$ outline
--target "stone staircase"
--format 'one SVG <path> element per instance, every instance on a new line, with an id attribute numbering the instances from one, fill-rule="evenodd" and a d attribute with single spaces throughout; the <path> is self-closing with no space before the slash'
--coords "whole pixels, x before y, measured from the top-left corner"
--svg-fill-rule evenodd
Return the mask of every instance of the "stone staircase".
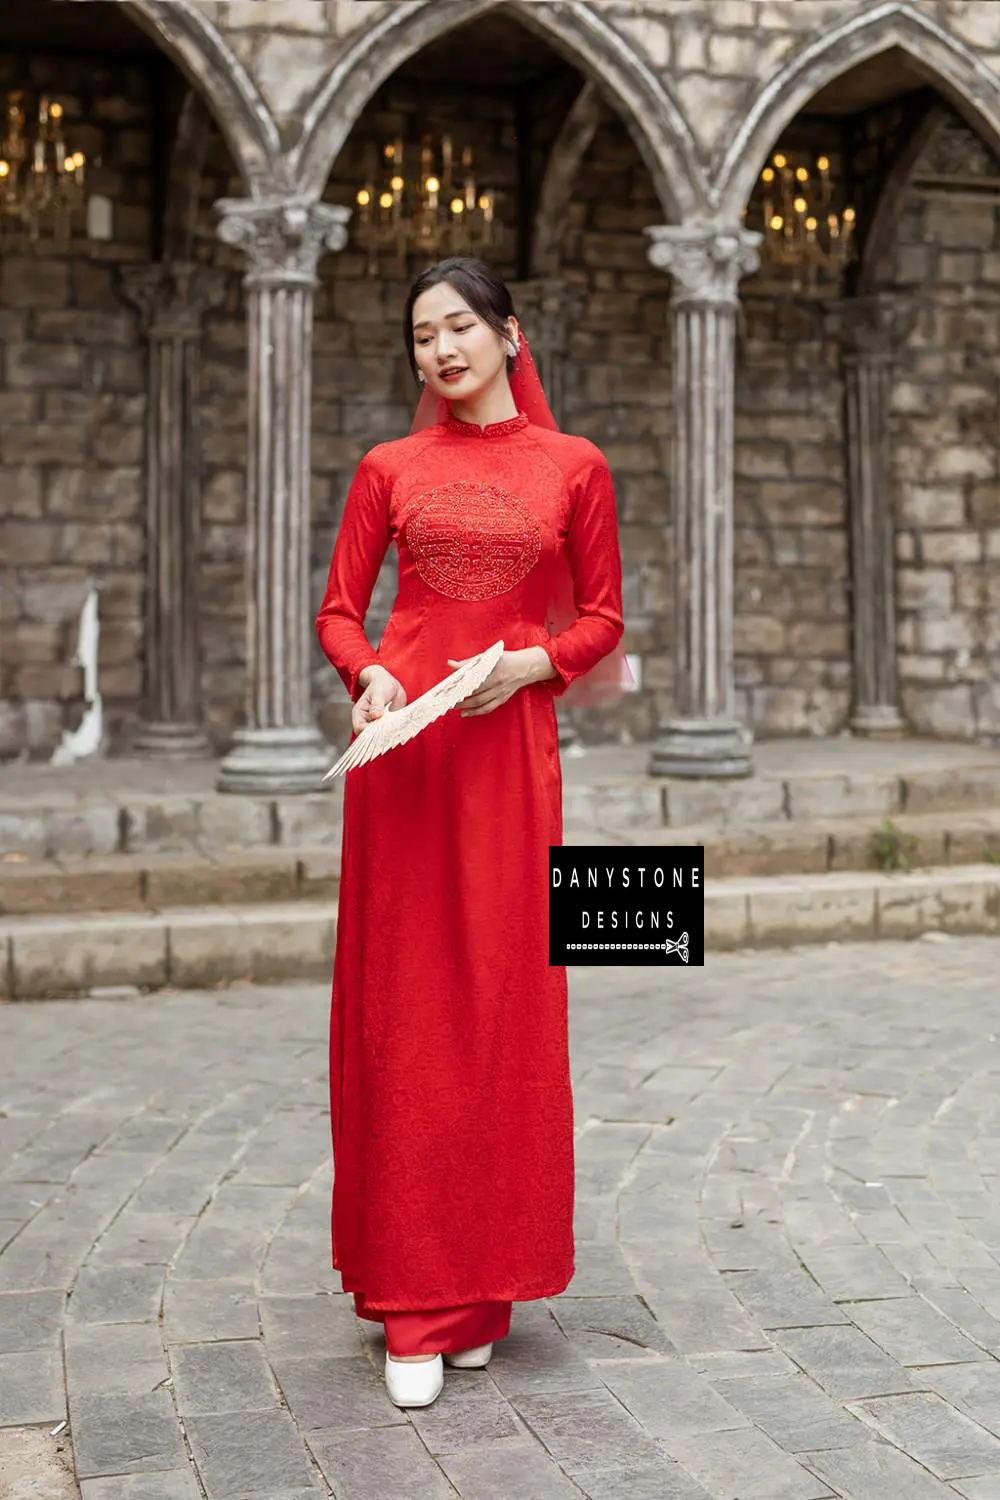
<path id="1" fill-rule="evenodd" d="M 340 792 L 274 799 L 222 796 L 212 791 L 212 766 L 167 768 L 131 762 L 106 762 L 65 774 L 34 767 L 6 768 L 0 794 L 0 993 L 17 1000 L 64 994 L 329 977 L 335 935 L 342 805 Z M 975 747 L 920 743 L 863 747 L 849 741 L 760 745 L 757 776 L 742 782 L 664 782 L 644 775 L 645 750 L 602 750 L 564 759 L 565 841 L 572 844 L 704 845 L 706 871 L 706 946 L 716 950 L 943 933 L 1000 932 L 1000 753 Z"/>

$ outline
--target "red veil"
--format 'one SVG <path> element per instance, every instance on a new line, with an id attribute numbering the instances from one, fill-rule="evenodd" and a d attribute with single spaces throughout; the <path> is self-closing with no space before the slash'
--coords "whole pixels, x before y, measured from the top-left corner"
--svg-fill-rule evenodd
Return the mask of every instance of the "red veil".
<path id="1" fill-rule="evenodd" d="M 623 641 L 619 641 L 615 649 L 588 672 L 575 680 L 559 698 L 563 705 L 581 707 L 604 707 L 615 703 L 636 684 L 626 657 Z M 527 339 L 521 331 L 510 377 L 510 388 L 517 410 L 527 416 L 530 423 L 543 428 L 559 430 L 546 398 Z M 564 554 L 560 551 L 557 563 L 555 581 L 546 619 L 546 628 L 550 635 L 556 635 L 572 624 L 578 617 L 572 573 Z M 426 387 L 421 395 L 410 430 L 412 434 L 445 420 L 449 413 L 449 403 Z"/>

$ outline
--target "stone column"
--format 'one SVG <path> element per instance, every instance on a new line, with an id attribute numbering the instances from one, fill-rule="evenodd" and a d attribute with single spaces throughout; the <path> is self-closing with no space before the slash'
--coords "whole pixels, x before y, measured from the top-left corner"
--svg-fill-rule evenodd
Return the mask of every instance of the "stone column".
<path id="1" fill-rule="evenodd" d="M 911 299 L 884 292 L 845 299 L 834 304 L 828 311 L 830 327 L 841 340 L 845 423 L 845 459 L 850 518 L 853 675 L 853 707 L 850 726 L 855 735 L 896 737 L 906 731 L 899 705 L 896 634 L 895 564 L 895 530 L 889 424 L 893 363 L 918 314 Z"/>
<path id="2" fill-rule="evenodd" d="M 218 786 L 221 791 L 256 793 L 315 792 L 332 758 L 315 724 L 311 700 L 310 667 L 315 601 L 310 598 L 310 479 L 312 324 L 317 261 L 324 248 L 336 251 L 346 244 L 348 208 L 298 200 L 219 200 L 219 238 L 247 253 L 249 379 L 248 386 L 247 551 L 248 626 L 246 727 L 236 732 L 232 749 L 221 765 Z"/>
<path id="3" fill-rule="evenodd" d="M 751 774 L 750 733 L 735 718 L 733 622 L 733 541 L 735 328 L 740 277 L 757 269 L 760 235 L 735 225 L 697 224 L 648 228 L 650 262 L 673 276 L 673 474 L 675 626 L 675 711 L 654 745 L 649 774 L 691 777 L 736 777 Z"/>
<path id="4" fill-rule="evenodd" d="M 140 310 L 149 347 L 145 484 L 147 545 L 146 632 L 146 697 L 143 723 L 132 747 L 141 756 L 181 758 L 209 755 L 211 747 L 202 723 L 201 705 L 198 577 L 201 527 L 201 480 L 198 430 L 200 343 L 204 314 L 225 299 L 225 275 L 218 270 L 185 262 L 165 262 L 124 270 L 121 282 L 124 295 Z"/>

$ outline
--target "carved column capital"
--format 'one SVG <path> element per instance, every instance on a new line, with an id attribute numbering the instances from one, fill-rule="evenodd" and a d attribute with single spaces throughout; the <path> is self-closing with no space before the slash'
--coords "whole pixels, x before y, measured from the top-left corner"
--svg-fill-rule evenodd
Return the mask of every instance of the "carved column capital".
<path id="1" fill-rule="evenodd" d="M 223 303 L 226 290 L 226 273 L 218 268 L 185 262 L 164 262 L 125 268 L 121 274 L 122 295 L 141 312 L 145 334 L 151 338 L 196 338 L 200 335 L 204 314 Z"/>
<path id="2" fill-rule="evenodd" d="M 220 220 L 216 231 L 223 242 L 245 250 L 249 263 L 246 285 L 252 288 L 315 286 L 317 262 L 324 250 L 341 251 L 346 244 L 348 223 L 351 211 L 347 207 L 294 198 L 254 200 L 221 199 L 214 205 Z"/>
<path id="3" fill-rule="evenodd" d="M 885 290 L 864 295 L 840 299 L 824 307 L 829 332 L 839 340 L 845 360 L 891 361 L 895 359 L 915 325 L 919 314 L 919 304 L 911 293 L 895 290 Z"/>
<path id="4" fill-rule="evenodd" d="M 673 279 L 672 299 L 675 306 L 706 306 L 735 309 L 738 303 L 738 284 L 743 277 L 753 273 L 759 265 L 758 247 L 762 241 L 762 235 L 738 225 L 722 225 L 712 222 L 696 222 L 687 224 L 648 227 L 645 231 L 650 241 L 647 250 L 648 259 L 653 266 L 670 274 Z"/>

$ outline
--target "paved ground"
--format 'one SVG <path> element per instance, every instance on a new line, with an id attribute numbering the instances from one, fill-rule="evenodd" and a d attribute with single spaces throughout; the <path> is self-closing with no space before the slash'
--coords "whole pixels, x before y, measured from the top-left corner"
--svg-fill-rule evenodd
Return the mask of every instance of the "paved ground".
<path id="1" fill-rule="evenodd" d="M 51 1429 L 67 1414 L 84 1500 L 318 1500 L 331 1491 L 340 1500 L 706 1500 L 912 1500 L 1000 1498 L 1000 1090 L 1000 941 L 952 940 L 714 958 L 704 971 L 571 970 L 578 1116 L 578 1274 L 566 1297 L 520 1307 L 489 1372 L 451 1372 L 437 1406 L 409 1417 L 390 1406 L 381 1387 L 379 1334 L 357 1325 L 327 1266 L 326 989 L 252 989 L 4 1007 L 0 1022 L 0 1427 Z M 8 1430 L 3 1447 L 32 1437 Z"/>

